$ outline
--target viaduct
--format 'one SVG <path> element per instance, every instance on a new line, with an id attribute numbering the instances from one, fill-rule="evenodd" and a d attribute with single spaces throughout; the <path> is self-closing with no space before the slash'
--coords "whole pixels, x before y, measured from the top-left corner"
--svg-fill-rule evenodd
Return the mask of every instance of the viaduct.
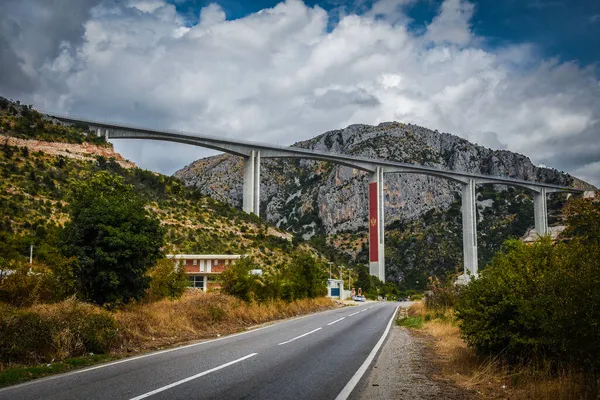
<path id="1" fill-rule="evenodd" d="M 312 151 L 306 149 L 278 146 L 257 142 L 237 140 L 207 135 L 185 134 L 176 131 L 151 129 L 121 124 L 102 122 L 52 114 L 48 114 L 63 123 L 88 125 L 90 130 L 107 139 L 140 139 L 176 142 L 207 148 L 243 157 L 244 161 L 243 188 L 243 211 L 259 215 L 260 193 L 260 178 L 261 158 L 300 158 L 331 162 L 364 171 L 370 175 L 369 186 L 369 272 L 385 282 L 384 236 L 384 194 L 383 190 L 384 174 L 391 173 L 410 173 L 423 174 L 442 178 L 459 183 L 462 187 L 462 221 L 464 274 L 462 278 L 468 281 L 469 276 L 478 277 L 477 236 L 476 185 L 489 184 L 503 184 L 527 189 L 533 194 L 535 229 L 538 235 L 542 236 L 548 233 L 547 209 L 547 194 L 555 192 L 583 193 L 582 190 L 538 182 L 518 180 L 502 177 L 441 170 L 436 168 L 391 161 Z"/>

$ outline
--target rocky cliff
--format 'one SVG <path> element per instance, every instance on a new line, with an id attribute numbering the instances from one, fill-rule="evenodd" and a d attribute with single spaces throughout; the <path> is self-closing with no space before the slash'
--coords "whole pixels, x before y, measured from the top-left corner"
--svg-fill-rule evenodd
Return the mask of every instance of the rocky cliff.
<path id="1" fill-rule="evenodd" d="M 469 142 L 454 135 L 430 130 L 419 126 L 394 122 L 376 125 L 352 125 L 344 129 L 327 132 L 312 139 L 294 144 L 293 146 L 326 152 L 348 154 L 418 164 L 448 170 L 486 174 L 579 187 L 592 187 L 568 174 L 553 169 L 537 167 L 525 156 L 505 150 L 492 150 Z M 367 175 L 361 171 L 328 163 L 308 160 L 276 160 L 262 159 L 261 216 L 279 227 L 302 234 L 305 238 L 322 233 L 330 235 L 342 232 L 358 232 L 367 230 Z M 460 188 L 456 184 L 440 178 L 414 174 L 385 174 L 385 225 L 417 219 L 431 210 L 445 210 L 452 204 Z M 242 197 L 242 159 L 233 156 L 221 155 L 196 161 L 174 174 L 184 182 L 219 200 L 241 207 Z"/>

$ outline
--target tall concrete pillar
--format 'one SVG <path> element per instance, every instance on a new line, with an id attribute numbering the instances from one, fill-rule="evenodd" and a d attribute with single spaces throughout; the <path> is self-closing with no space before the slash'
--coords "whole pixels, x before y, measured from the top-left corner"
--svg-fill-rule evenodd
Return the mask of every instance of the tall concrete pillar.
<path id="1" fill-rule="evenodd" d="M 540 188 L 540 192 L 534 192 L 533 200 L 534 206 L 534 212 L 535 228 L 536 232 L 540 237 L 548 234 L 547 206 L 547 194 L 545 188 Z"/>
<path id="2" fill-rule="evenodd" d="M 383 170 L 378 166 L 375 171 L 371 174 L 369 184 L 369 270 L 371 275 L 375 275 L 385 282 L 385 272 L 384 231 L 385 227 L 384 222 L 384 201 L 383 178 Z"/>
<path id="3" fill-rule="evenodd" d="M 243 210 L 248 213 L 253 213 L 259 216 L 260 196 L 260 151 L 256 151 L 252 150 L 249 156 L 244 158 L 243 196 Z"/>
<path id="4" fill-rule="evenodd" d="M 259 209 L 260 211 L 260 179 L 261 163 L 260 165 L 261 156 L 260 151 L 256 151 L 255 155 L 254 178 L 254 195 L 253 212 L 258 216 L 260 216 Z"/>
<path id="5" fill-rule="evenodd" d="M 465 274 L 469 271 L 473 277 L 477 277 L 478 271 L 477 238 L 477 218 L 476 201 L 475 182 L 470 178 L 468 182 L 462 186 L 462 217 L 463 239 L 463 248 L 464 270 Z"/>

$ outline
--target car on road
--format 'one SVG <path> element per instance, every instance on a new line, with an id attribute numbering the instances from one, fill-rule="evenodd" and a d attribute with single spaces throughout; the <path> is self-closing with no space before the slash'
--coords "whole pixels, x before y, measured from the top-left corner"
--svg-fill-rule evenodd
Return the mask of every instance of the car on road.
<path id="1" fill-rule="evenodd" d="M 357 295 L 353 297 L 353 299 L 354 301 L 363 302 L 366 300 L 364 296 L 361 296 Z"/>

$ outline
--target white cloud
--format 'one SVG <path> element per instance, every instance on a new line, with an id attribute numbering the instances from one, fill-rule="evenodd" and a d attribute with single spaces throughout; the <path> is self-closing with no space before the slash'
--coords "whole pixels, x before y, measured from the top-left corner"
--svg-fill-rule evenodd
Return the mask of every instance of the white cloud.
<path id="1" fill-rule="evenodd" d="M 461 45 L 465 45 L 469 43 L 473 36 L 470 29 L 469 23 L 474 11 L 474 5 L 468 1 L 460 0 L 445 0 L 442 4 L 439 13 L 427 27 L 426 38 L 437 43 L 452 43 Z"/>
<path id="2" fill-rule="evenodd" d="M 174 6 L 159 0 L 135 1 L 136 6 L 116 5 L 113 1 L 96 7 L 84 26 L 84 38 L 49 59 L 40 70 L 45 82 L 59 82 L 63 85 L 42 85 L 31 97 L 39 107 L 97 118 L 282 144 L 287 144 L 354 123 L 376 123 L 396 119 L 460 135 L 479 144 L 521 152 L 538 162 L 569 171 L 587 171 L 585 166 L 600 162 L 600 85 L 593 69 L 535 57 L 535 46 L 527 43 L 491 50 L 483 46 L 484 38 L 477 37 L 469 27 L 474 5 L 464 0 L 446 0 L 425 32 L 415 33 L 407 29 L 408 18 L 402 15 L 402 6 L 410 1 L 379 1 L 366 15 L 345 15 L 328 31 L 329 15 L 319 7 L 308 7 L 299 0 L 290 0 L 241 19 L 227 21 L 223 10 L 214 3 L 202 9 L 195 26 L 186 26 L 187 19 L 177 13 Z M 207 153 L 195 148 L 162 143 L 125 141 L 116 145 L 127 157 L 146 167 L 168 173 Z M 592 182 L 600 184 L 598 176 L 587 175 Z"/>
<path id="3" fill-rule="evenodd" d="M 585 165 L 581 167 L 574 170 L 573 173 L 580 178 L 586 181 L 591 182 L 596 182 L 596 186 L 599 187 L 598 183 L 600 176 L 600 161 L 596 161 Z"/>

